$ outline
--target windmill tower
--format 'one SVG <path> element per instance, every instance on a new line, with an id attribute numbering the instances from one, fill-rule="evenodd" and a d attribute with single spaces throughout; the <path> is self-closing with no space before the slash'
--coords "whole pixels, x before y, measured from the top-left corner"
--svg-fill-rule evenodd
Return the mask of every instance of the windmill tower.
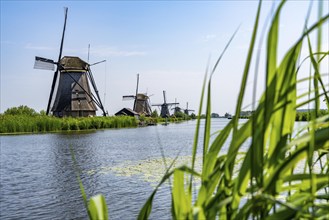
<path id="1" fill-rule="evenodd" d="M 65 33 L 68 8 L 65 8 L 65 14 L 64 25 L 58 59 L 57 63 L 50 59 L 39 57 L 35 57 L 34 69 L 40 69 L 55 70 L 49 97 L 46 114 L 48 115 L 51 111 L 54 116 L 61 117 L 67 116 L 76 117 L 96 116 L 97 106 L 103 111 L 104 117 L 106 114 L 100 98 L 90 67 L 91 65 L 77 57 L 67 56 L 62 57 L 62 53 Z M 96 94 L 96 97 L 91 91 L 89 83 L 90 82 Z M 56 90 L 56 94 L 54 95 L 55 90 Z"/>
<path id="2" fill-rule="evenodd" d="M 127 95 L 123 96 L 123 100 L 134 100 L 133 111 L 134 111 L 141 115 L 142 114 L 144 114 L 146 116 L 150 116 L 151 114 L 151 107 L 149 103 L 149 97 L 147 94 L 141 93 L 138 92 L 139 82 L 139 74 L 137 74 L 137 79 L 136 94 L 134 95 Z"/>
<path id="3" fill-rule="evenodd" d="M 157 106 L 161 107 L 161 111 L 160 116 L 163 118 L 168 118 L 170 115 L 169 111 L 169 107 L 173 105 L 177 105 L 180 104 L 176 102 L 174 103 L 167 103 L 166 100 L 166 93 L 167 92 L 163 91 L 164 103 L 162 104 L 155 104 L 151 106 Z"/>

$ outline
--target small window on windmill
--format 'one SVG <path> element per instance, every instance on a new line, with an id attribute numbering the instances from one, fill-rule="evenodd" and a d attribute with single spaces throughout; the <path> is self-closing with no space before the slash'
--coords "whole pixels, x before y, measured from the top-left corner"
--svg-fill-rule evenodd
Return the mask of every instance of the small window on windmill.
<path id="1" fill-rule="evenodd" d="M 55 62 L 53 60 L 45 58 L 39 57 L 35 57 L 35 59 L 34 68 L 36 69 L 53 70 L 54 72 L 55 66 Z"/>

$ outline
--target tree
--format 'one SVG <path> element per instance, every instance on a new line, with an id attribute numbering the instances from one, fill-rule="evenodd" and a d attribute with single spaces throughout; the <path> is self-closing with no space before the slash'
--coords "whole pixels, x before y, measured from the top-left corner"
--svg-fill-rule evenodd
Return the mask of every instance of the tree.
<path id="1" fill-rule="evenodd" d="M 226 118 L 232 117 L 231 116 L 231 114 L 230 114 L 226 112 L 224 116 Z"/>
<path id="2" fill-rule="evenodd" d="M 46 111 L 45 110 L 41 110 L 39 114 L 43 116 L 46 115 Z"/>
<path id="3" fill-rule="evenodd" d="M 174 113 L 175 117 L 180 118 L 186 118 L 186 114 L 182 113 L 184 112 L 178 111 L 179 112 L 175 112 L 175 115 Z"/>
<path id="4" fill-rule="evenodd" d="M 156 118 L 159 117 L 157 110 L 154 110 L 151 115 L 152 118 Z"/>
<path id="5" fill-rule="evenodd" d="M 15 107 L 9 108 L 4 112 L 4 115 L 22 115 L 33 116 L 38 114 L 35 110 L 25 105 L 20 105 L 19 107 Z"/>
<path id="6" fill-rule="evenodd" d="M 219 118 L 219 114 L 217 113 L 212 113 L 211 116 L 211 118 Z"/>

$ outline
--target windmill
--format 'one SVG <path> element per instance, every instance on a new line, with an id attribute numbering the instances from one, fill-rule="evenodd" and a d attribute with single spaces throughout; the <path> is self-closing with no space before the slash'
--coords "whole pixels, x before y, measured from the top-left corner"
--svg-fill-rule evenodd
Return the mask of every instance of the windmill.
<path id="1" fill-rule="evenodd" d="M 67 116 L 78 117 L 92 116 L 96 115 L 97 106 L 102 110 L 104 117 L 106 113 L 103 106 L 91 71 L 90 66 L 97 64 L 89 64 L 78 57 L 68 56 L 62 57 L 62 53 L 65 33 L 68 8 L 64 8 L 65 14 L 64 24 L 59 52 L 58 61 L 56 62 L 53 60 L 36 56 L 35 61 L 34 68 L 38 69 L 55 70 L 49 97 L 46 114 L 48 115 L 51 111 L 54 116 L 61 117 Z M 91 91 L 89 83 L 90 82 L 96 94 L 96 97 Z M 54 94 L 56 88 L 56 94 Z"/>
<path id="2" fill-rule="evenodd" d="M 166 93 L 167 92 L 163 91 L 164 103 L 162 104 L 155 104 L 151 106 L 157 106 L 161 107 L 161 111 L 160 116 L 163 118 L 168 118 L 170 115 L 169 110 L 168 106 L 169 107 L 173 105 L 177 105 L 180 104 L 176 102 L 174 103 L 167 103 L 166 100 Z"/>
<path id="3" fill-rule="evenodd" d="M 187 101 L 186 108 L 187 109 L 184 109 L 180 107 L 175 105 L 175 107 L 171 109 L 174 110 L 174 114 L 178 114 L 184 112 L 184 114 L 189 115 L 189 112 L 194 112 L 194 110 L 190 109 L 188 109 L 188 103 Z M 176 98 L 175 101 L 176 103 Z"/>
<path id="4" fill-rule="evenodd" d="M 177 114 L 182 113 L 182 108 L 178 106 L 176 105 L 178 104 L 173 105 L 175 106 L 170 110 L 174 110 L 174 114 L 176 115 Z M 177 103 L 177 99 L 175 97 L 175 102 L 176 104 Z"/>
<path id="5" fill-rule="evenodd" d="M 188 103 L 187 101 L 186 108 L 185 110 L 184 108 L 184 113 L 187 115 L 189 115 L 189 112 L 194 112 L 194 110 L 188 109 Z"/>
<path id="6" fill-rule="evenodd" d="M 151 114 L 151 107 L 149 103 L 149 97 L 147 94 L 141 93 L 138 92 L 139 82 L 139 74 L 137 74 L 137 79 L 136 94 L 134 95 L 127 95 L 123 96 L 123 100 L 134 100 L 134 102 L 133 111 L 134 111 L 141 115 L 142 114 L 146 116 L 150 116 Z"/>

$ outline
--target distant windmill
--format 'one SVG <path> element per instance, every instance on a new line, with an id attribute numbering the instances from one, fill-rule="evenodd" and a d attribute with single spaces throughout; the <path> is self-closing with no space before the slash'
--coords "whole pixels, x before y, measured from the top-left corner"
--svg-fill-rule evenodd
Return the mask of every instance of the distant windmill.
<path id="1" fill-rule="evenodd" d="M 170 116 L 169 109 L 170 106 L 174 105 L 178 105 L 180 103 L 174 102 L 176 103 L 167 103 L 166 100 L 166 93 L 167 92 L 163 91 L 164 103 L 162 104 L 155 104 L 151 106 L 157 106 L 161 107 L 161 111 L 160 115 L 162 118 L 166 118 Z"/>
<path id="2" fill-rule="evenodd" d="M 188 108 L 188 103 L 187 101 L 186 108 L 185 110 L 184 108 L 184 113 L 187 115 L 189 115 L 189 112 L 193 112 L 195 111 Z"/>
<path id="3" fill-rule="evenodd" d="M 174 114 L 182 113 L 182 109 L 178 106 L 175 107 L 171 109 L 175 110 L 174 111 Z"/>
<path id="4" fill-rule="evenodd" d="M 181 107 L 177 106 L 177 104 L 175 104 L 173 108 L 170 110 L 174 110 L 174 111 L 175 116 L 177 114 L 182 113 L 182 111 Z M 175 103 L 177 103 L 177 99 L 175 97 Z"/>
<path id="5" fill-rule="evenodd" d="M 138 113 L 138 114 L 142 114 L 146 116 L 150 116 L 151 114 L 151 107 L 149 103 L 149 97 L 147 94 L 141 93 L 138 92 L 139 82 L 139 74 L 137 74 L 137 79 L 136 94 L 134 95 L 127 95 L 123 96 L 123 100 L 134 100 L 133 112 L 134 111 Z"/>
<path id="6" fill-rule="evenodd" d="M 91 71 L 90 66 L 98 63 L 92 64 L 91 65 L 77 57 L 67 56 L 62 57 L 62 53 L 66 26 L 68 8 L 65 8 L 65 14 L 64 25 L 58 59 L 57 63 L 50 59 L 39 57 L 35 57 L 34 69 L 39 69 L 54 70 L 56 65 L 56 70 L 54 74 L 48 102 L 46 114 L 48 115 L 51 111 L 55 116 L 60 117 L 66 116 L 79 117 L 92 116 L 96 115 L 97 105 L 103 112 L 104 117 L 106 113 L 103 106 Z M 96 94 L 96 97 L 90 90 L 89 82 L 90 82 Z M 56 94 L 54 97 L 55 86 L 56 88 Z"/>

